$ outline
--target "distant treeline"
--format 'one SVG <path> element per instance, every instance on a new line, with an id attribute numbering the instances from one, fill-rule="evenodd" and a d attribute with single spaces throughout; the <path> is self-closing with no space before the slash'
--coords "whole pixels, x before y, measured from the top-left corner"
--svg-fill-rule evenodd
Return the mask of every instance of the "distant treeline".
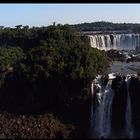
<path id="1" fill-rule="evenodd" d="M 99 22 L 85 23 L 70 25 L 77 31 L 113 31 L 111 30 L 116 31 L 120 31 L 122 30 L 131 31 L 135 33 L 139 33 L 140 31 L 140 23 L 118 23 L 106 22 L 103 21 Z"/>

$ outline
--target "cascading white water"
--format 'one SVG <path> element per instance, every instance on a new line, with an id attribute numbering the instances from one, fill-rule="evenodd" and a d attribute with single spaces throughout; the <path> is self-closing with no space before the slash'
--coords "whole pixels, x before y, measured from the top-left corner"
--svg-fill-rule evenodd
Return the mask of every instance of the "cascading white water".
<path id="1" fill-rule="evenodd" d="M 127 96 L 127 101 L 126 114 L 125 119 L 126 117 L 126 134 L 128 138 L 133 138 L 134 132 L 133 126 L 132 123 L 132 117 L 131 104 L 130 99 L 129 88 L 128 90 L 130 82 L 131 78 L 132 77 L 128 75 L 127 74 L 126 78 L 125 82 L 126 80 L 127 91 L 128 95 Z"/>
<path id="2" fill-rule="evenodd" d="M 111 86 L 112 84 L 112 79 L 113 79 L 116 77 L 112 75 L 114 74 L 108 74 L 109 78 L 109 80 L 106 86 L 104 86 L 101 76 L 97 76 L 97 77 L 93 82 L 91 86 L 91 91 L 92 95 L 96 93 L 96 94 L 97 99 L 98 103 L 94 111 L 93 110 L 93 99 L 92 97 L 91 114 L 91 122 L 92 132 L 94 133 L 94 137 L 99 138 L 110 138 L 112 134 L 111 133 L 111 121 L 112 107 L 112 103 L 114 96 L 114 92 Z M 131 78 L 132 75 L 128 75 L 128 73 L 125 80 L 127 88 L 127 100 L 125 116 L 126 125 L 125 128 L 125 132 L 124 136 L 125 136 L 128 138 L 134 138 L 134 130 L 132 122 L 132 114 L 130 97 L 129 90 L 129 86 Z M 97 94 L 95 89 L 95 91 L 94 92 L 94 87 L 95 85 L 99 87 L 99 91 Z"/>
<path id="3" fill-rule="evenodd" d="M 101 105 L 101 108 L 105 108 L 103 109 L 102 122 L 100 126 L 101 128 L 101 136 L 105 137 L 105 138 L 109 136 L 111 132 L 111 114 L 112 102 L 114 94 L 114 93 L 111 87 L 112 81 L 111 79 L 110 82 L 109 80 L 105 88 L 105 90 L 103 96 L 103 101 Z"/>
<path id="4" fill-rule="evenodd" d="M 91 47 L 100 49 L 101 50 L 119 49 L 134 49 L 138 46 L 140 46 L 140 42 L 139 41 L 140 37 L 139 34 L 114 34 L 106 35 L 108 34 L 104 34 L 100 35 L 89 35 Z"/>
<path id="5" fill-rule="evenodd" d="M 93 109 L 93 95 L 95 94 L 94 91 L 94 85 L 98 85 L 96 86 L 100 87 L 99 83 L 101 80 L 101 75 L 98 75 L 92 83 L 91 86 L 91 112 L 90 125 L 90 129 L 91 133 L 90 131 L 90 136 L 93 137 L 93 133 L 94 129 L 93 131 L 94 125 L 94 119 L 95 115 Z M 99 103 L 101 99 L 99 98 L 102 98 L 98 95 L 97 94 L 97 99 Z"/>
<path id="6" fill-rule="evenodd" d="M 93 117 L 94 119 L 93 112 L 93 98 L 94 90 L 93 86 L 94 86 L 92 82 L 91 87 L 91 98 L 92 96 L 91 101 L 91 124 L 90 122 L 91 126 L 92 129 L 93 126 Z"/>
<path id="7" fill-rule="evenodd" d="M 98 79 L 98 85 L 101 87 L 99 93 L 96 93 L 98 98 L 99 105 L 98 106 L 95 110 L 94 119 L 93 121 L 94 125 L 93 124 L 94 128 L 94 132 L 98 138 L 101 137 L 107 138 L 110 135 L 111 131 L 111 110 L 112 102 L 114 94 L 114 93 L 111 87 L 112 80 L 109 80 L 106 86 L 103 86 L 101 82 L 101 79 Z"/>

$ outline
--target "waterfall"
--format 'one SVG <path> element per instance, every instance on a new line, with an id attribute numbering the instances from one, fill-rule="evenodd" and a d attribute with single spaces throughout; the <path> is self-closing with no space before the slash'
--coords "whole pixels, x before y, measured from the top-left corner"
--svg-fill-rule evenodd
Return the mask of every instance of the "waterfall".
<path id="1" fill-rule="evenodd" d="M 94 119 L 95 117 L 93 103 L 95 105 L 93 102 L 93 100 L 95 101 L 96 99 L 95 100 L 94 99 L 96 95 L 97 99 L 97 101 L 99 104 L 101 100 L 101 96 L 98 94 L 94 93 L 94 87 L 95 85 L 99 87 L 100 87 L 99 82 L 101 82 L 101 75 L 98 75 L 92 83 L 91 86 L 91 113 L 90 118 L 91 116 L 90 121 L 90 136 L 93 137 L 94 126 L 95 124 Z"/>
<path id="2" fill-rule="evenodd" d="M 111 42 L 110 35 L 105 35 L 106 39 L 106 48 L 107 50 L 111 48 Z"/>
<path id="3" fill-rule="evenodd" d="M 111 110 L 112 102 L 114 94 L 114 93 L 111 87 L 112 81 L 111 79 L 110 82 L 109 80 L 105 88 L 105 90 L 103 96 L 103 101 L 101 105 L 101 108 L 105 108 L 103 109 L 102 122 L 100 128 L 101 126 L 101 136 L 106 137 L 108 137 L 110 135 L 111 131 Z"/>
<path id="4" fill-rule="evenodd" d="M 111 110 L 112 102 L 114 94 L 114 93 L 111 87 L 112 81 L 113 80 L 109 80 L 106 86 L 103 86 L 102 83 L 101 78 L 98 78 L 98 82 L 95 84 L 97 85 L 101 88 L 100 89 L 99 93 L 95 93 L 97 94 L 97 97 L 99 105 L 97 106 L 95 110 L 94 119 L 92 120 L 93 122 L 92 121 L 94 128 L 94 132 L 98 138 L 102 137 L 106 138 L 110 135 L 111 131 Z"/>
<path id="5" fill-rule="evenodd" d="M 91 120 L 90 125 L 91 123 L 91 129 L 93 126 L 93 117 L 94 119 L 93 112 L 93 98 L 94 90 L 93 86 L 94 86 L 92 82 L 91 87 Z"/>
<path id="6" fill-rule="evenodd" d="M 104 34 L 100 34 L 95 35 L 90 35 L 88 36 L 90 40 L 91 47 L 100 49 L 101 50 L 119 49 L 134 49 L 138 46 L 140 45 L 139 42 L 140 44 L 139 39 L 139 34 L 110 34 L 112 35 Z"/>
<path id="7" fill-rule="evenodd" d="M 112 108 L 112 102 L 115 94 L 112 88 L 112 81 L 116 76 L 112 74 L 108 74 L 109 79 L 107 84 L 105 86 L 103 80 L 103 79 L 101 75 L 96 77 L 96 78 L 91 85 L 91 91 L 92 97 L 91 104 L 92 102 L 91 109 L 91 124 L 93 136 L 93 138 L 111 138 L 112 136 L 111 120 Z M 131 78 L 131 77 L 132 76 L 127 74 L 125 81 L 126 82 L 127 94 L 126 110 L 125 115 L 125 132 L 124 136 L 125 136 L 128 138 L 134 138 L 134 130 L 132 122 L 132 116 L 131 103 L 129 90 L 129 86 Z M 97 102 L 96 106 L 95 103 L 93 106 L 93 102 L 94 98 Z M 98 87 L 98 90 L 94 89 L 94 87 Z M 97 96 L 92 96 L 95 95 Z"/>
<path id="8" fill-rule="evenodd" d="M 126 77 L 126 81 L 125 79 L 126 83 L 128 93 L 127 91 L 128 95 L 127 96 L 127 103 L 126 114 L 125 118 L 126 116 L 126 133 L 127 137 L 132 138 L 133 138 L 133 133 L 135 132 L 133 132 L 132 117 L 131 104 L 130 99 L 129 88 L 129 84 L 131 79 L 129 78 L 131 78 L 128 74 Z"/>

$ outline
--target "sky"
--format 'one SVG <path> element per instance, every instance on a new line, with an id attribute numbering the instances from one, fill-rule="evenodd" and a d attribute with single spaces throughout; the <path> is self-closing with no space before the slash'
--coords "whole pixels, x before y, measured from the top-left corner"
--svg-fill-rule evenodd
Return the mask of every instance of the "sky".
<path id="1" fill-rule="evenodd" d="M 20 25 L 18 24 L 25 25 L 29 25 L 30 27 L 34 26 L 38 27 L 43 26 L 48 26 L 56 22 L 56 24 L 76 24 L 88 22 L 89 23 L 99 21 L 107 21 L 115 23 L 140 23 L 140 4 L 121 4 L 110 4 L 104 3 L 100 4 L 90 3 L 92 4 L 81 3 L 75 4 L 77 3 L 65 4 L 67 3 L 61 4 L 57 3 L 53 4 L 41 3 L 43 4 L 37 4 L 33 3 L 35 4 L 0 4 L 0 26 L 11 27 L 15 27 L 15 25 Z"/>

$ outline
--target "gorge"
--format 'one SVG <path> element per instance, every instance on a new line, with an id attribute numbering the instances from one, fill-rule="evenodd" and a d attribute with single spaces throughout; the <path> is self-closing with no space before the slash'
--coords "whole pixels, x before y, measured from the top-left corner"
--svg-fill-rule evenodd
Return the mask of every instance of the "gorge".
<path id="1" fill-rule="evenodd" d="M 91 94 L 92 98 L 91 103 L 90 129 L 90 137 L 93 138 L 132 138 L 139 138 L 140 128 L 140 123 L 139 102 L 140 98 L 139 94 L 140 88 L 140 82 L 139 71 L 140 73 L 139 65 L 140 65 L 139 61 L 135 62 L 129 62 L 113 61 L 109 69 L 101 75 L 97 75 L 93 81 L 91 85 Z M 127 59 L 132 59 L 132 56 L 139 56 L 139 52 L 136 52 L 136 48 L 139 48 L 140 44 L 140 34 L 130 33 L 93 33 L 85 33 L 88 37 L 90 42 L 90 46 L 97 49 L 106 51 L 111 50 L 117 50 L 110 53 L 111 54 L 110 57 L 122 57 L 123 52 Z M 114 56 L 111 53 L 115 52 L 116 53 Z"/>
<path id="2" fill-rule="evenodd" d="M 93 97 L 91 112 L 91 128 L 92 132 L 91 137 L 94 138 L 137 138 L 139 137 L 140 127 L 139 116 L 140 118 L 139 111 L 139 99 L 140 81 L 138 77 L 138 75 L 132 74 L 128 74 L 125 76 L 118 74 L 114 73 L 110 73 L 107 77 L 101 75 L 96 77 L 92 84 L 91 89 L 92 99 Z"/>

